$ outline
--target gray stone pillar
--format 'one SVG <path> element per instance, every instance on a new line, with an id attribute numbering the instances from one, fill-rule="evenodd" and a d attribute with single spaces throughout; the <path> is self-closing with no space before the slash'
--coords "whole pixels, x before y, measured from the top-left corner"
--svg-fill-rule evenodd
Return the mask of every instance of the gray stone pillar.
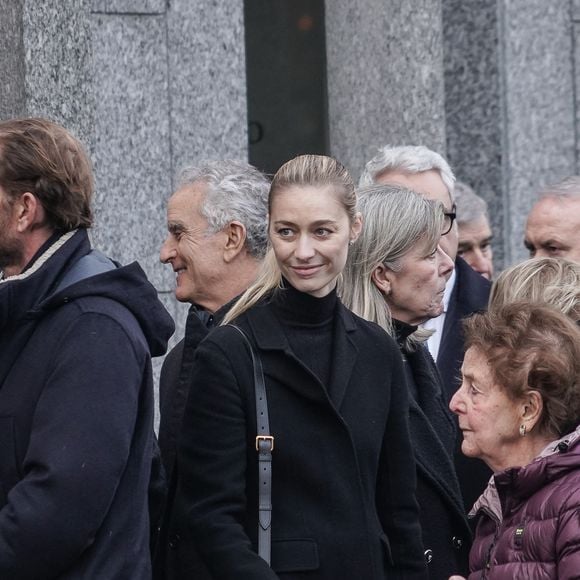
<path id="1" fill-rule="evenodd" d="M 68 128 L 85 143 L 91 151 L 93 144 L 92 64 L 89 19 L 90 0 L 69 0 L 58 2 L 47 0 L 2 0 L 0 4 L 0 73 L 6 72 L 7 86 L 2 89 L 0 112 L 2 118 L 18 116 L 44 116 L 61 123 Z"/>
<path id="2" fill-rule="evenodd" d="M 459 177 L 474 187 L 489 202 L 494 232 L 496 236 L 495 253 L 500 268 L 525 258 L 527 254 L 522 243 L 526 217 L 536 192 L 545 184 L 576 172 L 576 141 L 572 34 L 569 2 L 565 0 L 443 0 L 443 13 L 445 44 L 446 104 L 448 156 Z"/>
<path id="3" fill-rule="evenodd" d="M 21 116 L 25 108 L 25 93 L 24 89 L 25 69 L 23 38 L 22 5 L 23 0 L 0 0 L 0 59 L 0 111 L 0 119 Z"/>
<path id="4" fill-rule="evenodd" d="M 358 179 L 366 160 L 373 156 L 377 147 L 382 145 L 423 144 L 445 155 L 445 128 L 441 4 L 439 0 L 372 0 L 362 3 L 349 0 L 334 0 L 326 3 L 326 29 L 328 76 L 328 91 L 331 153 L 344 163 Z"/>

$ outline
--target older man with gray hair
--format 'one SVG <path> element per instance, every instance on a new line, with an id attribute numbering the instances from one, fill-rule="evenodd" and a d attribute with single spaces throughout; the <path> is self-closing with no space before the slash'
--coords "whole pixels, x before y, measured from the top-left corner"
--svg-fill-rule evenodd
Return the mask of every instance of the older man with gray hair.
<path id="1" fill-rule="evenodd" d="M 171 266 L 176 274 L 176 299 L 191 304 L 186 324 L 185 336 L 167 356 L 162 369 L 160 383 L 160 415 L 159 442 L 164 466 L 169 479 L 169 492 L 155 556 L 155 576 L 166 580 L 194 577 L 205 572 L 192 544 L 181 524 L 184 514 L 175 498 L 178 466 L 176 456 L 185 409 L 190 389 L 195 350 L 213 326 L 219 325 L 232 300 L 244 291 L 255 278 L 267 248 L 267 206 L 269 183 L 264 175 L 247 163 L 227 160 L 207 163 L 199 166 L 186 168 L 182 173 L 177 190 L 168 201 L 167 216 L 168 235 L 160 251 L 160 261 Z"/>
<path id="2" fill-rule="evenodd" d="M 570 176 L 559 182 L 546 187 L 538 193 L 538 199 L 529 213 L 526 226 L 524 243 L 529 252 L 531 257 L 564 257 L 570 260 L 580 263 L 580 176 Z"/>
<path id="3" fill-rule="evenodd" d="M 447 283 L 443 300 L 444 312 L 438 317 L 427 321 L 422 327 L 435 331 L 426 344 L 441 374 L 444 391 L 443 398 L 447 404 L 459 386 L 464 352 L 464 345 L 461 322 L 472 313 L 486 308 L 490 289 L 490 282 L 477 273 L 461 258 L 457 258 L 458 244 L 458 235 L 454 194 L 455 177 L 447 161 L 439 154 L 423 146 L 385 146 L 380 148 L 376 156 L 367 163 L 360 178 L 359 187 L 375 183 L 399 185 L 413 190 L 429 199 L 440 202 L 444 205 L 446 218 L 440 246 L 456 264 Z M 489 478 L 489 471 L 482 461 L 464 459 L 459 452 L 456 456 L 456 466 L 465 505 L 470 508 L 484 488 Z"/>
<path id="4" fill-rule="evenodd" d="M 457 181 L 455 185 L 455 199 L 457 207 L 457 218 L 459 239 L 458 254 L 463 259 L 477 272 L 490 281 L 493 276 L 493 252 L 491 244 L 493 237 L 492 231 L 490 226 L 486 201 L 475 193 L 473 189 L 463 182 Z"/>

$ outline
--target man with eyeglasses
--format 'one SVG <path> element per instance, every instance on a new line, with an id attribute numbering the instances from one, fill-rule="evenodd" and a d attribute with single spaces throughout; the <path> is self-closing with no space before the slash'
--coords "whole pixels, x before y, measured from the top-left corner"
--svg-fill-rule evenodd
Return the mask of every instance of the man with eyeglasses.
<path id="1" fill-rule="evenodd" d="M 380 148 L 376 156 L 366 164 L 359 181 L 360 187 L 376 183 L 398 185 L 409 188 L 429 199 L 440 202 L 444 205 L 446 218 L 440 246 L 456 264 L 447 282 L 443 301 L 444 311 L 440 316 L 423 323 L 423 327 L 435 331 L 426 344 L 440 372 L 444 389 L 443 396 L 447 405 L 459 386 L 464 352 L 464 342 L 461 323 L 464 318 L 477 311 L 486 309 L 491 285 L 489 281 L 473 270 L 462 258 L 458 257 L 458 231 L 456 219 L 456 208 L 453 197 L 455 177 L 449 165 L 442 156 L 424 146 L 385 146 Z M 459 451 L 456 458 L 456 467 L 462 490 L 465 506 L 470 509 L 489 479 L 489 470 L 481 461 L 464 458 Z"/>

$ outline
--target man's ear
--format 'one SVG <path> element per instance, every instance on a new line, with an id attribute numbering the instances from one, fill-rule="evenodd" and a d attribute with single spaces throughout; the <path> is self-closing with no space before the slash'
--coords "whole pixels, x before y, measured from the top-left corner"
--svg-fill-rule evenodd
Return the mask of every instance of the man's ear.
<path id="1" fill-rule="evenodd" d="M 390 275 L 391 271 L 383 264 L 379 264 L 374 269 L 371 276 L 372 280 L 375 285 L 381 292 L 384 296 L 388 296 L 391 292 L 391 284 Z"/>
<path id="2" fill-rule="evenodd" d="M 24 192 L 13 204 L 13 217 L 15 221 L 16 230 L 20 233 L 29 232 L 37 229 L 46 225 L 46 213 L 39 199 L 33 194 L 29 192 Z"/>
<path id="3" fill-rule="evenodd" d="M 226 242 L 224 248 L 224 261 L 228 263 L 232 262 L 240 253 L 244 248 L 246 240 L 246 227 L 240 222 L 236 221 L 232 221 L 223 230 L 226 235 Z"/>

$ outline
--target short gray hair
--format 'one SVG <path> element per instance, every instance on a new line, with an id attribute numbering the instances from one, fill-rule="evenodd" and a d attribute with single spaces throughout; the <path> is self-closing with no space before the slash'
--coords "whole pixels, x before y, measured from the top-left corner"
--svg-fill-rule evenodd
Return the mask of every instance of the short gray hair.
<path id="1" fill-rule="evenodd" d="M 572 175 L 554 184 L 545 187 L 539 191 L 537 199 L 538 201 L 545 198 L 557 198 L 561 197 L 568 198 L 576 198 L 580 197 L 580 176 Z"/>
<path id="2" fill-rule="evenodd" d="M 429 252 L 435 251 L 440 240 L 444 217 L 444 204 L 426 199 L 422 196 L 408 189 L 391 185 L 375 185 L 358 190 L 359 199 L 358 207 L 363 217 L 363 231 L 349 251 L 349 255 L 340 285 L 341 299 L 346 306 L 358 315 L 383 327 L 389 334 L 393 335 L 393 331 L 390 311 L 384 297 L 372 280 L 372 274 L 381 263 L 393 271 L 399 271 L 401 267 L 401 259 L 418 243 L 423 243 Z M 408 341 L 407 346 L 426 339 L 432 332 L 418 330 L 412 336 L 413 341 Z"/>
<path id="3" fill-rule="evenodd" d="M 178 181 L 179 188 L 198 183 L 203 183 L 207 186 L 201 212 L 207 221 L 210 233 L 216 233 L 233 221 L 238 221 L 246 227 L 246 246 L 251 255 L 258 259 L 264 258 L 268 244 L 267 233 L 267 207 L 270 184 L 265 175 L 248 163 L 234 160 L 207 161 L 201 165 L 185 167 L 181 172 Z"/>
<path id="4" fill-rule="evenodd" d="M 441 178 L 448 190 L 452 201 L 454 196 L 455 177 L 447 161 L 439 154 L 424 146 L 394 146 L 387 145 L 380 148 L 375 156 L 367 163 L 359 180 L 359 187 L 364 187 L 376 183 L 376 179 L 383 173 L 391 171 L 398 171 L 410 174 L 415 174 L 431 170 L 437 170 L 440 174 Z"/>
<path id="5" fill-rule="evenodd" d="M 488 210 L 486 201 L 475 193 L 471 187 L 460 181 L 456 181 L 455 186 L 455 202 L 457 206 L 457 218 L 458 224 L 464 224 L 474 222 L 484 217 L 489 222 Z"/>

